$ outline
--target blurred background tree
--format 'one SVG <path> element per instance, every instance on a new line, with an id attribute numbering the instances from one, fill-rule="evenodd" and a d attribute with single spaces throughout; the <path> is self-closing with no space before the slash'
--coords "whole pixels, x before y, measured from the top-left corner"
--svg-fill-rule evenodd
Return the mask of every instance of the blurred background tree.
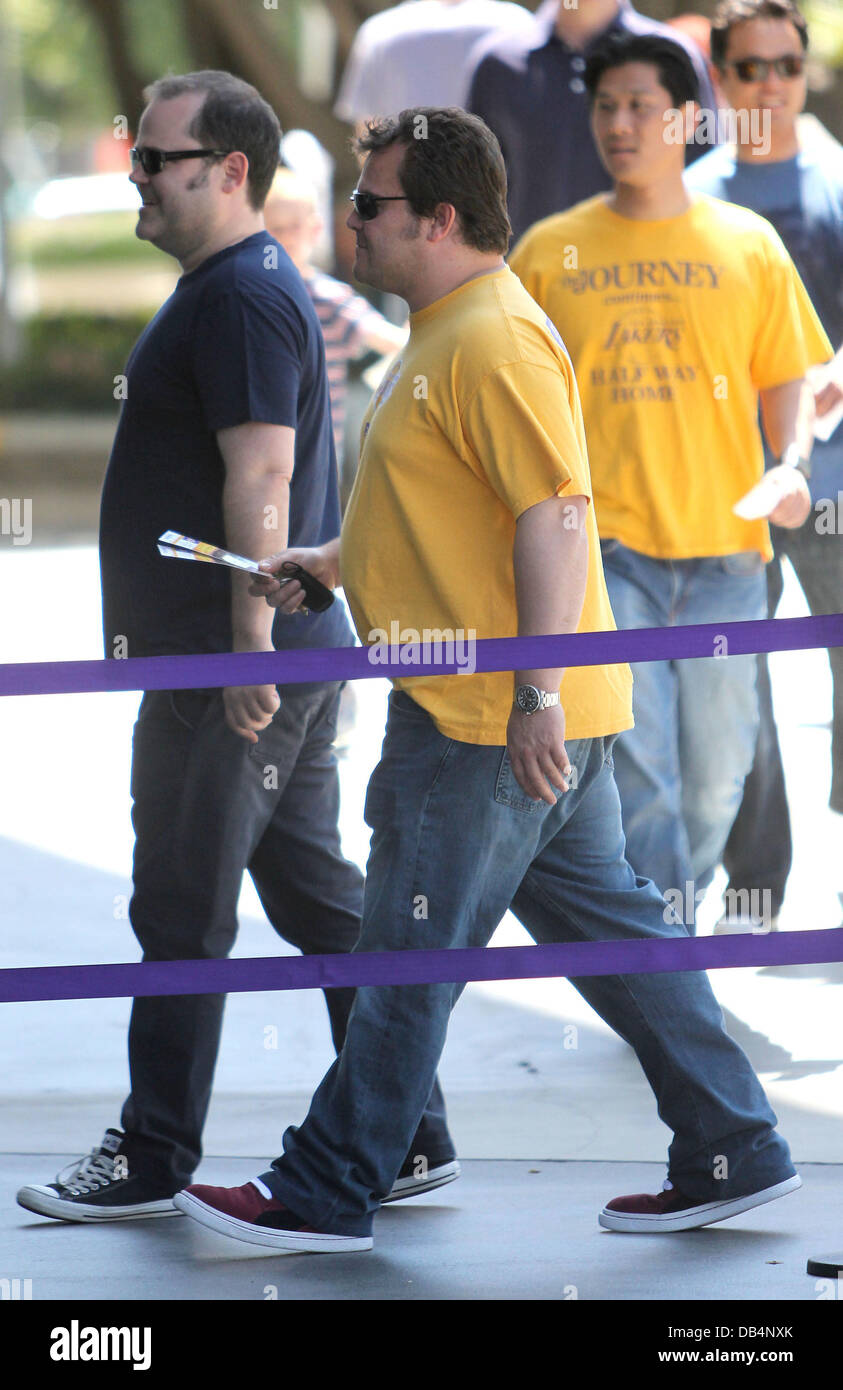
<path id="1" fill-rule="evenodd" d="M 389 0 L 3 0 L 8 26 L 16 31 L 21 68 L 23 105 L 28 122 L 56 123 L 71 135 L 87 127 L 108 125 L 105 113 L 121 112 L 134 124 L 142 107 L 142 86 L 165 71 L 202 67 L 226 68 L 254 83 L 272 104 L 285 128 L 309 129 L 332 155 L 341 173 L 352 169 L 346 127 L 331 113 L 334 95 L 356 31 L 367 17 L 389 7 Z M 843 138 L 843 102 L 841 98 L 841 65 L 843 61 L 843 6 L 839 0 L 803 0 L 817 61 L 812 66 L 810 107 L 839 138 Z M 717 0 L 638 0 L 638 10 L 665 20 L 690 11 L 710 16 Z M 536 10 L 538 0 L 529 0 L 525 8 Z"/>
<path id="2" fill-rule="evenodd" d="M 131 342 L 137 312 L 156 307 L 171 289 L 177 271 L 149 245 L 133 237 L 135 197 L 124 178 L 128 171 L 127 149 L 143 106 L 143 86 L 163 73 L 209 67 L 228 69 L 253 83 L 273 105 L 284 128 L 310 131 L 333 159 L 340 258 L 346 196 L 354 183 L 357 166 L 350 149 L 349 128 L 332 113 L 340 78 L 359 25 L 372 15 L 390 7 L 390 0 L 0 0 L 0 358 L 17 366 L 0 381 L 0 408 L 10 409 L 30 364 L 52 362 L 51 389 L 41 395 L 47 410 L 74 397 L 91 408 L 96 396 L 96 369 L 65 382 L 60 363 L 72 362 L 80 337 L 79 313 L 124 315 L 126 344 Z M 843 0 L 800 0 L 810 24 L 813 57 L 809 77 L 809 110 L 843 141 Z M 110 202 L 65 217 L 32 205 L 34 193 L 51 178 L 111 172 Z M 638 10 L 664 20 L 691 12 L 711 16 L 717 0 L 635 0 Z M 107 346 L 101 374 L 106 381 L 118 367 L 124 345 L 99 334 Z M 535 10 L 540 0 L 526 0 L 526 9 Z"/>

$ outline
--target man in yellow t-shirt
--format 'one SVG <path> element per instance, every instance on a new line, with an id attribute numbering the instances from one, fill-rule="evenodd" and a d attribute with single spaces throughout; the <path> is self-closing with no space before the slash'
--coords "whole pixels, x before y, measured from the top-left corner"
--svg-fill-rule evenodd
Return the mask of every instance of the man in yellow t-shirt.
<path id="1" fill-rule="evenodd" d="M 626 860 L 611 757 L 614 735 L 630 725 L 630 680 L 625 665 L 479 674 L 471 657 L 473 639 L 612 628 L 596 536 L 581 412 L 571 364 L 553 327 L 502 262 L 509 236 L 503 163 L 496 140 L 479 119 L 457 110 L 427 109 L 373 124 L 359 145 L 367 156 L 349 225 L 357 234 L 356 276 L 405 298 L 411 311 L 409 344 L 384 382 L 364 422 L 360 468 L 338 544 L 284 552 L 271 567 L 293 557 L 331 587 L 343 580 L 360 635 L 378 661 L 385 646 L 408 643 L 412 665 L 450 643 L 460 674 L 396 680 L 381 760 L 369 784 L 365 814 L 372 833 L 359 951 L 484 947 L 509 904 L 538 942 L 683 936 L 684 928 L 667 920 L 656 885 L 635 876 Z M 187 1215 L 235 1239 L 280 1249 L 358 1250 L 371 1248 L 373 1215 L 395 1180 L 411 1183 L 426 1175 L 437 1156 L 419 1154 L 402 1180 L 400 1166 L 430 1090 L 459 986 L 445 983 L 358 989 L 340 1061 L 326 1074 L 302 1126 L 284 1135 L 285 1152 L 260 1176 L 234 1190 L 193 1186 L 174 1200 Z M 610 1229 L 673 1231 L 717 1221 L 789 1192 L 800 1183 L 759 1082 L 741 1050 L 728 1036 L 704 973 L 581 979 L 577 986 L 597 1011 L 635 1047 L 657 1096 L 661 1116 L 674 1130 L 668 1185 L 657 1197 L 634 1195 L 609 1202 L 598 1219 Z M 301 586 L 265 578 L 254 587 L 287 612 L 301 604 Z"/>
<path id="2" fill-rule="evenodd" d="M 772 555 L 767 519 L 782 527 L 800 527 L 811 511 L 806 479 L 813 432 L 805 370 L 833 353 L 789 255 L 771 225 L 747 210 L 685 190 L 683 128 L 691 128 L 697 76 L 677 46 L 648 35 L 604 42 L 592 53 L 586 72 L 595 138 L 615 189 L 537 224 L 523 237 L 510 258 L 511 267 L 558 328 L 573 359 L 582 398 L 605 572 L 615 619 L 621 628 L 715 623 L 766 618 L 765 563 Z M 754 755 L 758 717 L 755 656 L 729 656 L 722 639 L 710 659 L 634 663 L 634 730 L 619 739 L 614 756 L 629 858 L 636 872 L 654 879 L 693 930 L 693 906 L 718 865 Z M 767 497 L 738 515 L 733 508 L 762 480 L 765 459 L 757 420 L 759 396 L 766 437 L 780 463 L 766 474 Z"/>

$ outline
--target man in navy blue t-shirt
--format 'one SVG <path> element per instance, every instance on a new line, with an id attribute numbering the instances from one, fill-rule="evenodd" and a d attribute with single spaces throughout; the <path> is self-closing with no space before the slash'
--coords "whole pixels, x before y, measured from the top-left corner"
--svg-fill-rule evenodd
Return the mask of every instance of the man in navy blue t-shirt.
<path id="1" fill-rule="evenodd" d="M 812 133 L 799 116 L 806 102 L 807 25 L 793 0 L 722 0 L 712 23 L 712 58 L 718 68 L 722 90 L 735 112 L 736 147 L 712 150 L 685 172 L 688 187 L 752 209 L 773 223 L 794 261 L 836 353 L 816 394 L 816 416 L 833 418 L 843 399 L 843 150 L 830 136 Z M 760 731 L 755 759 L 723 858 L 730 879 L 726 911 L 716 931 L 759 930 L 753 911 L 740 910 L 769 890 L 768 915 L 775 920 L 782 905 L 792 858 L 789 813 L 765 656 L 759 658 Z M 789 557 L 813 615 L 837 613 L 843 605 L 843 537 L 838 520 L 843 492 L 843 422 L 826 439 L 816 439 L 810 462 L 813 514 L 802 528 L 790 531 L 771 526 L 775 557 L 767 570 L 769 616 L 774 616 L 783 589 L 781 559 Z M 829 649 L 833 688 L 830 808 L 843 814 L 843 648 Z"/>
<path id="2" fill-rule="evenodd" d="M 341 604 L 308 616 L 277 614 L 248 594 L 249 576 L 201 564 L 178 564 L 157 554 L 156 538 L 168 528 L 261 560 L 286 547 L 315 546 L 338 534 L 340 513 L 324 351 L 318 320 L 300 275 L 263 223 L 263 204 L 277 166 L 280 132 L 276 117 L 254 88 L 229 74 L 211 71 L 161 79 L 148 88 L 130 175 L 142 198 L 136 234 L 179 260 L 183 271 L 177 287 L 141 336 L 128 361 L 125 399 L 102 495 L 100 544 L 106 655 L 124 657 L 353 645 L 354 637 Z M 342 856 L 338 829 L 339 787 L 333 750 L 340 682 L 145 693 L 134 732 L 132 782 L 135 846 L 131 922 L 147 961 L 227 956 L 236 938 L 238 895 L 247 867 L 275 931 L 307 954 L 350 951 L 359 936 L 363 875 Z M 224 995 L 136 998 L 129 1033 L 131 1088 L 118 1129 L 108 1129 L 100 1147 L 51 1184 L 25 1186 L 19 1204 L 46 1216 L 78 1222 L 178 1214 L 169 1198 L 188 1182 L 198 1162 L 221 1030 Z M 438 1186 L 459 1174 L 438 1084 L 389 1201 Z M 354 991 L 326 991 L 334 1045 L 341 1049 Z"/>

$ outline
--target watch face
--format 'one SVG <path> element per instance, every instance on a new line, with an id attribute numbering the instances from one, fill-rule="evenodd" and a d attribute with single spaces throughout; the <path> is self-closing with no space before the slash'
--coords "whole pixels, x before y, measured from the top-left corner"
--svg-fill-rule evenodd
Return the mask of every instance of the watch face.
<path id="1" fill-rule="evenodd" d="M 540 702 L 540 696 L 538 690 L 532 686 L 526 685 L 518 688 L 516 698 L 516 702 L 522 710 L 527 713 L 533 713 L 539 708 Z"/>

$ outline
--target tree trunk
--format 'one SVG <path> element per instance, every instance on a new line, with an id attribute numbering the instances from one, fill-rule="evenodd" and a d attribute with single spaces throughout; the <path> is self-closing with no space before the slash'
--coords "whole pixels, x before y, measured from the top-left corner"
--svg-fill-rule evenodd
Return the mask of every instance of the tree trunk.
<path id="1" fill-rule="evenodd" d="M 338 180 L 346 181 L 356 176 L 357 164 L 349 148 L 349 130 L 333 114 L 329 107 L 313 101 L 300 92 L 294 65 L 275 39 L 270 13 L 262 10 L 234 12 L 229 0 L 203 0 L 202 8 L 205 24 L 215 32 L 218 41 L 230 54 L 229 69 L 255 85 L 274 109 L 284 129 L 299 128 L 308 130 L 319 140 L 335 161 Z"/>
<path id="2" fill-rule="evenodd" d="M 135 63 L 131 53 L 125 15 L 121 0 L 80 0 L 96 24 L 105 47 L 109 69 L 121 108 L 120 114 L 126 115 L 130 128 L 135 129 L 143 107 L 143 89 L 148 79 L 142 75 Z"/>
<path id="3" fill-rule="evenodd" d="M 190 48 L 197 69 L 227 70 L 229 55 L 226 46 L 220 44 L 219 39 L 213 27 L 208 24 L 204 0 L 180 0 L 180 5 L 184 29 Z"/>

